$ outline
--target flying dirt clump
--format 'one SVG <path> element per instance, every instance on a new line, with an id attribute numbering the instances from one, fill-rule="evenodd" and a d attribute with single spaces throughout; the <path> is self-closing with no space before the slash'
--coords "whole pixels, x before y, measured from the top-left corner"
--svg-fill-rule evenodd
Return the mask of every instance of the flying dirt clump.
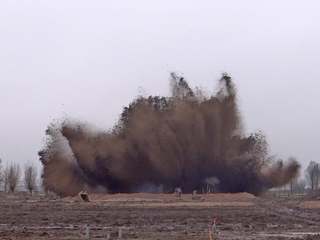
<path id="1" fill-rule="evenodd" d="M 44 186 L 62 196 L 75 195 L 83 189 L 89 193 L 100 192 L 116 193 L 147 192 L 151 193 L 162 192 L 166 193 L 171 192 L 178 186 L 182 188 L 185 193 L 190 193 L 195 190 L 201 191 L 209 180 L 215 179 L 217 191 L 226 193 L 247 192 L 257 195 L 270 188 L 286 184 L 298 173 L 300 166 L 298 162 L 294 161 L 284 163 L 280 161 L 272 161 L 268 154 L 268 145 L 263 134 L 257 132 L 246 137 L 243 133 L 241 119 L 237 105 L 236 90 L 231 78 L 225 73 L 219 81 L 219 88 L 216 94 L 209 95 L 205 94 L 197 88 L 193 90 L 183 78 L 172 73 L 170 81 L 171 93 L 170 97 L 151 96 L 147 98 L 139 97 L 124 109 L 117 124 L 111 130 L 104 132 L 96 132 L 90 131 L 86 124 L 65 120 L 60 123 L 52 123 L 46 131 L 47 141 L 44 149 L 39 152 L 40 160 L 44 166 L 42 178 Z"/>

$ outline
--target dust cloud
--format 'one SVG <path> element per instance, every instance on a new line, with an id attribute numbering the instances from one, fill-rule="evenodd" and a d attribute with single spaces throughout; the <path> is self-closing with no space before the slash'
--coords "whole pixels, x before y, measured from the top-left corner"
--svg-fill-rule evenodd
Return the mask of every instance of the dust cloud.
<path id="1" fill-rule="evenodd" d="M 170 79 L 171 95 L 167 97 L 158 96 L 138 97 L 129 106 L 124 108 L 116 125 L 108 131 L 102 132 L 92 131 L 86 124 L 66 119 L 58 123 L 51 123 L 46 131 L 47 140 L 44 147 L 39 153 L 43 168 L 42 180 L 45 187 L 61 196 L 75 195 L 82 190 L 91 192 L 117 193 L 146 192 L 155 193 L 159 192 L 168 193 L 173 192 L 176 186 L 180 186 L 184 193 L 190 193 L 194 190 L 203 191 L 211 181 L 215 182 L 214 187 L 215 191 L 227 193 L 246 192 L 258 195 L 271 188 L 284 185 L 297 175 L 301 165 L 296 161 L 284 162 L 280 160 L 276 161 L 268 154 L 268 146 L 265 136 L 260 132 L 247 135 L 243 134 L 241 115 L 237 106 L 237 98 L 236 89 L 231 78 L 227 74 L 223 74 L 218 84 L 218 91 L 214 94 L 208 94 L 198 88 L 191 89 L 184 78 L 172 73 Z"/>

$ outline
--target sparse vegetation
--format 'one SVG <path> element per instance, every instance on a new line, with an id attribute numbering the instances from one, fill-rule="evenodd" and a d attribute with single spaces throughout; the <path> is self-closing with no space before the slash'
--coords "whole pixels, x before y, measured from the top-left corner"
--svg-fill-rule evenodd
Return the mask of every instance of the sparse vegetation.
<path id="1" fill-rule="evenodd" d="M 3 180 L 2 166 L 2 159 L 0 159 L 0 184 L 2 184 Z"/>
<path id="2" fill-rule="evenodd" d="M 317 162 L 311 161 L 309 165 L 305 171 L 305 179 L 308 185 L 310 186 L 311 190 L 318 189 L 319 177 L 319 167 Z"/>
<path id="3" fill-rule="evenodd" d="M 14 192 L 15 189 L 21 176 L 21 172 L 20 165 L 16 163 L 17 164 L 9 163 L 11 164 L 7 164 L 3 174 L 4 184 L 4 188 L 5 192 L 12 191 L 10 192 Z"/>
<path id="4" fill-rule="evenodd" d="M 35 166 L 31 163 L 27 163 L 24 168 L 24 185 L 27 190 L 28 190 L 30 195 L 32 195 L 33 192 L 36 188 L 37 170 L 36 166 Z"/>

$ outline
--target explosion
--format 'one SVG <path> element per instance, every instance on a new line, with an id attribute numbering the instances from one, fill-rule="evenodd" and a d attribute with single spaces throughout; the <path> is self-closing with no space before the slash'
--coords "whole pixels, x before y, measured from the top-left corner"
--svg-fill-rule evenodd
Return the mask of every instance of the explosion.
<path id="1" fill-rule="evenodd" d="M 219 81 L 219 88 L 216 94 L 209 95 L 198 89 L 191 89 L 185 79 L 172 73 L 170 81 L 171 91 L 171 96 L 167 97 L 153 96 L 146 98 L 140 96 L 124 109 L 117 124 L 110 131 L 100 132 L 93 132 L 83 123 L 66 120 L 59 124 L 51 124 L 46 131 L 47 139 L 44 149 L 39 152 L 40 160 L 44 166 L 42 177 L 44 186 L 61 196 L 75 195 L 82 190 L 89 192 L 126 193 L 139 192 L 162 193 L 169 193 L 174 191 L 175 187 L 180 186 L 185 193 L 190 193 L 194 190 L 201 192 L 206 185 L 214 180 L 216 190 L 220 192 L 247 192 L 258 195 L 271 188 L 284 185 L 297 175 L 300 167 L 299 163 L 295 161 L 284 163 L 280 160 L 275 162 L 268 154 L 268 145 L 263 134 L 259 133 L 254 133 L 248 136 L 244 136 L 239 110 L 237 106 L 236 90 L 231 78 L 224 73 Z"/>

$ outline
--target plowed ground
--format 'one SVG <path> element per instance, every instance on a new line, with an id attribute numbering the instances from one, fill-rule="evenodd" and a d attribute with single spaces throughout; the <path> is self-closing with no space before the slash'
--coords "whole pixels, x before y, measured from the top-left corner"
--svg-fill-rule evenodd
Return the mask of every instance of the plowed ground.
<path id="1" fill-rule="evenodd" d="M 216 222 L 216 229 L 213 234 L 213 239 L 320 239 L 320 204 L 316 202 L 282 201 L 268 200 L 257 198 L 240 198 L 234 197 L 221 199 L 213 197 L 202 202 L 188 200 L 182 201 L 175 200 L 173 195 L 152 198 L 140 195 L 141 199 L 136 196 L 125 196 L 125 198 L 113 197 L 97 200 L 92 199 L 90 203 L 76 202 L 72 199 L 56 200 L 48 200 L 15 198 L 11 199 L 3 198 L 0 202 L 0 239 L 22 239 L 26 240 L 37 239 L 85 239 L 85 226 L 90 227 L 90 239 L 107 239 L 107 234 L 110 234 L 111 239 L 118 239 L 119 228 L 122 232 L 122 239 L 161 239 L 169 240 L 192 239 L 209 239 L 209 224 L 212 228 L 214 216 L 218 218 Z"/>

